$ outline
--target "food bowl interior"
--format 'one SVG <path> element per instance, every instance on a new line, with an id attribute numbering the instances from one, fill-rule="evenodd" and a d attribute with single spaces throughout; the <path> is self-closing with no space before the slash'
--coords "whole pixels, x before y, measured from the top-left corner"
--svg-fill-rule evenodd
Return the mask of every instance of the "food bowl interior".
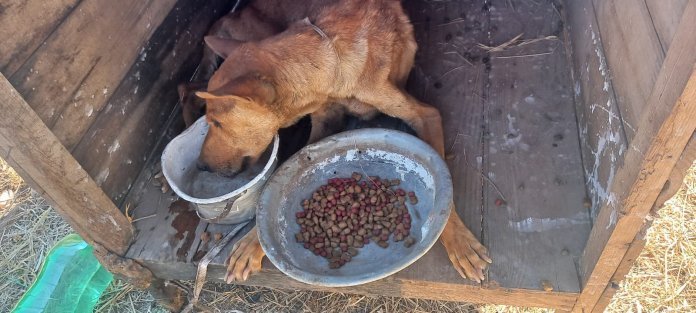
<path id="1" fill-rule="evenodd" d="M 438 238 L 449 215 L 449 206 L 452 200 L 452 186 L 449 172 L 443 160 L 425 143 L 413 136 L 397 131 L 378 129 L 361 129 L 335 135 L 303 149 L 292 157 L 277 170 L 262 192 L 257 213 L 257 221 L 262 246 L 270 259 L 279 269 L 295 279 L 311 284 L 327 286 L 349 286 L 376 280 L 394 273 L 406 267 L 428 251 Z M 327 260 L 314 254 L 295 241 L 295 234 L 300 232 L 300 227 L 296 222 L 295 213 L 303 210 L 300 202 L 311 197 L 312 193 L 331 178 L 340 177 L 350 177 L 353 172 L 361 173 L 363 177 L 372 176 L 401 180 L 400 188 L 415 192 L 418 198 L 417 205 L 406 204 L 412 217 L 411 235 L 418 242 L 410 248 L 406 248 L 403 242 L 395 242 L 391 236 L 388 249 L 380 248 L 373 242 L 358 250 L 359 254 L 339 269 L 329 269 Z"/>
<path id="2" fill-rule="evenodd" d="M 256 163 L 245 170 L 232 177 L 223 176 L 216 173 L 198 170 L 197 161 L 208 130 L 208 124 L 203 116 L 168 144 L 162 155 L 162 166 L 163 172 L 172 188 L 178 195 L 188 201 L 199 203 L 217 202 L 235 195 L 257 183 L 255 179 L 263 176 L 274 159 L 278 149 L 278 136 L 274 137 L 274 142 L 269 146 Z"/>

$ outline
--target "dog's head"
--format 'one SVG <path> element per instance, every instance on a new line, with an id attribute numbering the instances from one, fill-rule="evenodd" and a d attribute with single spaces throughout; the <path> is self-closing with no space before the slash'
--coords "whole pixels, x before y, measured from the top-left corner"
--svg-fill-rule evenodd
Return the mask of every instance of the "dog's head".
<path id="1" fill-rule="evenodd" d="M 275 100 L 275 88 L 273 83 L 266 77 L 253 70 L 239 69 L 245 67 L 238 65 L 245 61 L 231 57 L 242 43 L 217 39 L 211 44 L 212 40 L 206 37 L 206 42 L 219 54 L 224 50 L 224 55 L 227 59 L 209 81 L 208 92 L 197 92 L 198 96 L 206 100 L 206 119 L 209 125 L 209 129 L 201 150 L 198 163 L 200 169 L 215 172 L 227 176 L 235 175 L 256 162 L 272 141 L 279 128 L 277 116 L 267 108 Z"/>

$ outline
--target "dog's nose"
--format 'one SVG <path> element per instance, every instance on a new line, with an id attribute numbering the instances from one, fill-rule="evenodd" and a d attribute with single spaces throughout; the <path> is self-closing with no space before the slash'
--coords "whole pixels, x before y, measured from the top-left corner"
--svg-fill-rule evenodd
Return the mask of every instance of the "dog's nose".
<path id="1" fill-rule="evenodd" d="M 211 172 L 211 170 L 209 166 L 204 162 L 198 161 L 197 163 L 197 167 L 200 171 Z"/>

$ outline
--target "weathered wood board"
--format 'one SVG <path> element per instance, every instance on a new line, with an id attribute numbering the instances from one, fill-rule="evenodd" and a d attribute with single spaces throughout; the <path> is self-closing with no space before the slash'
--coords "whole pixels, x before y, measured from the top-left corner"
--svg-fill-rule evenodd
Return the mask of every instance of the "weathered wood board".
<path id="1" fill-rule="evenodd" d="M 615 206 L 617 200 L 609 194 L 608 190 L 615 178 L 620 162 L 623 158 L 627 148 L 626 137 L 610 74 L 607 67 L 607 61 L 605 57 L 592 3 L 590 0 L 574 0 L 565 2 L 567 7 L 562 11 L 567 18 L 566 31 L 570 44 L 567 50 L 572 61 L 576 114 L 579 126 L 581 149 L 590 214 L 593 221 L 602 207 L 608 203 Z"/>
<path id="2" fill-rule="evenodd" d="M 5 0 L 0 7 L 0 43 L 0 71 L 7 77 L 11 77 L 18 70 L 43 42 L 46 38 L 50 36 L 72 11 L 80 0 L 60 0 L 54 1 L 32 0 Z"/>
<path id="3" fill-rule="evenodd" d="M 486 285 L 484 289 L 461 278 L 451 266 L 441 245 L 437 244 L 431 251 L 411 266 L 392 276 L 370 284 L 344 288 L 325 288 L 303 284 L 292 279 L 278 271 L 266 258 L 261 272 L 242 284 L 288 289 L 325 290 L 372 295 L 381 295 L 485 303 L 492 302 L 526 306 L 550 307 L 568 310 L 574 303 L 578 293 L 535 291 Z M 227 234 L 233 226 L 229 225 L 214 225 L 202 222 L 191 211 L 176 209 L 170 210 L 170 203 L 176 199 L 171 193 L 163 195 L 158 187 L 146 181 L 139 196 L 130 198 L 136 205 L 133 210 L 136 227 L 138 231 L 135 242 L 129 250 L 126 256 L 136 260 L 150 269 L 159 278 L 189 280 L 195 279 L 197 262 L 212 247 L 213 241 L 201 242 L 200 238 L 203 231 L 207 231 L 213 238 L 215 233 Z M 249 226 L 235 237 L 208 267 L 208 280 L 221 281 L 224 277 L 226 266 L 225 262 L 233 245 L 253 225 Z"/>
<path id="4" fill-rule="evenodd" d="M 523 33 L 520 42 L 490 53 L 490 71 L 487 82 L 486 103 L 485 173 L 488 177 L 484 195 L 484 238 L 494 261 L 489 270 L 489 279 L 503 287 L 539 289 L 544 282 L 553 286 L 554 290 L 577 292 L 580 288 L 575 263 L 583 251 L 591 226 L 589 213 L 583 206 L 585 191 L 569 63 L 565 54 L 562 17 L 553 5 L 547 3 L 492 1 L 491 16 L 491 27 L 498 31 L 492 32 L 489 46 L 496 47 Z M 546 38 L 529 44 L 522 44 L 526 40 L 532 40 Z"/>
<path id="5" fill-rule="evenodd" d="M 601 295 L 605 286 L 626 252 L 627 245 L 632 241 L 644 221 L 644 217 L 651 209 L 683 150 L 693 133 L 693 121 L 696 81 L 694 70 L 696 59 L 693 49 L 696 44 L 696 35 L 693 31 L 696 27 L 696 2 L 689 2 L 661 69 L 648 101 L 651 105 L 642 115 L 640 129 L 626 153 L 621 170 L 617 172 L 615 181 L 609 188 L 610 195 L 617 200 L 617 204 L 604 206 L 598 215 L 580 264 L 582 279 L 587 282 L 576 310 L 593 308 Z"/>
<path id="6" fill-rule="evenodd" d="M 31 56 L 9 79 L 41 118 L 68 149 L 72 149 L 89 127 L 139 55 L 143 46 L 174 6 L 176 0 L 156 1 L 139 1 L 133 0 L 119 1 L 97 0 L 86 0 L 79 2 L 71 12 Z"/>
<path id="7" fill-rule="evenodd" d="M 454 199 L 457 212 L 474 234 L 480 239 L 482 235 L 482 191 L 483 181 L 481 164 L 477 160 L 483 158 L 483 146 L 484 100 L 482 96 L 486 77 L 483 55 L 476 45 L 487 38 L 488 18 L 483 10 L 483 2 L 479 1 L 466 2 L 462 1 L 440 2 L 411 1 L 404 4 L 412 20 L 419 48 L 408 86 L 410 92 L 419 99 L 438 108 L 442 116 L 445 139 L 446 159 L 453 178 Z M 422 270 L 428 271 L 427 262 Z"/>
<path id="8" fill-rule="evenodd" d="M 598 26 L 607 63 L 621 117 L 625 125 L 625 131 L 629 145 L 637 129 L 636 127 L 642 115 L 648 105 L 647 101 L 664 59 L 664 52 L 646 5 L 645 1 L 623 0 L 609 1 L 593 0 Z"/>
<path id="9" fill-rule="evenodd" d="M 171 12 L 140 51 L 139 57 L 132 66 L 120 84 L 106 102 L 104 110 L 98 113 L 94 122 L 72 151 L 75 157 L 112 199 L 119 206 L 150 157 L 160 158 L 153 149 L 165 132 L 171 130 L 180 131 L 179 123 L 171 127 L 172 119 L 180 123 L 177 88 L 178 83 L 187 82 L 197 68 L 203 49 L 201 38 L 206 34 L 211 24 L 220 16 L 226 13 L 233 2 L 222 0 L 208 1 L 189 0 L 178 2 Z"/>
<path id="10" fill-rule="evenodd" d="M 0 117 L 0 144 L 5 152 L 3 157 L 19 168 L 18 172 L 30 183 L 37 183 L 48 194 L 48 198 L 76 232 L 92 245 L 98 244 L 117 254 L 124 254 L 132 238 L 133 230 L 130 224 L 76 161 L 42 122 L 38 116 L 4 76 L 0 74 L 0 101 L 4 113 Z"/>

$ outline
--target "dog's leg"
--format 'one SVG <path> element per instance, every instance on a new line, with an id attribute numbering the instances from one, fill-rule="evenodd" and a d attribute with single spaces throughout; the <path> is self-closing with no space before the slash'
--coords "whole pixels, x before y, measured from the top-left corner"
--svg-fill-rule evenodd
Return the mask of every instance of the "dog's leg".
<path id="1" fill-rule="evenodd" d="M 358 95 L 357 99 L 374 106 L 383 113 L 403 120 L 415 130 L 419 137 L 432 146 L 444 158 L 444 137 L 440 113 L 437 109 L 421 102 L 394 86 L 390 85 L 382 88 L 367 89 L 365 93 Z M 479 242 L 471 231 L 466 226 L 458 215 L 452 201 L 451 205 L 451 213 L 444 230 L 439 239 L 446 249 L 449 257 L 455 268 L 463 277 L 479 282 L 485 278 L 483 271 L 491 261 L 486 248 Z"/>
<path id="2" fill-rule="evenodd" d="M 310 114 L 311 122 L 311 132 L 307 143 L 310 144 L 331 135 L 341 131 L 345 128 L 345 113 L 343 108 L 339 104 L 329 103 L 319 110 Z"/>
<path id="3" fill-rule="evenodd" d="M 265 254 L 260 244 L 256 227 L 254 227 L 238 242 L 234 246 L 232 250 L 233 251 L 228 260 L 228 266 L 225 280 L 228 284 L 234 281 L 245 281 L 250 275 L 258 272 L 261 270 L 262 260 Z"/>

